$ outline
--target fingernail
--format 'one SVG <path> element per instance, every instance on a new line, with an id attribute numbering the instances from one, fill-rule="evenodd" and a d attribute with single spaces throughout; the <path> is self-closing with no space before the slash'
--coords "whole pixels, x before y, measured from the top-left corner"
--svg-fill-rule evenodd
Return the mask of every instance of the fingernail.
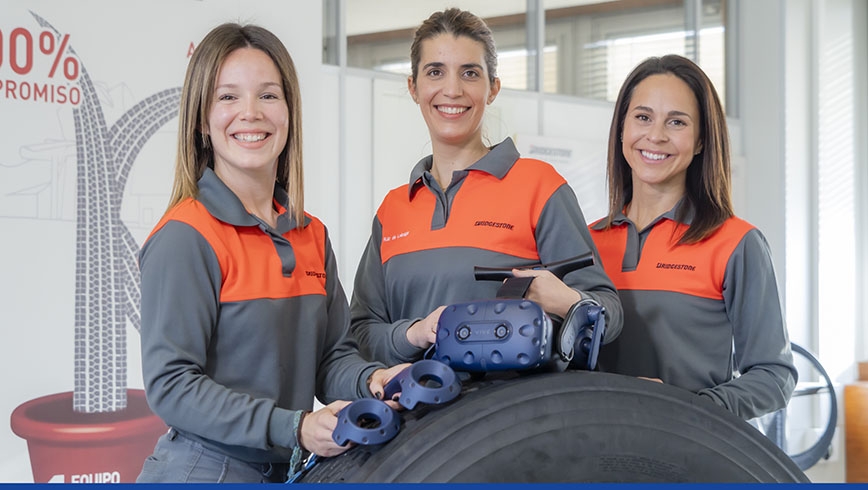
<path id="1" fill-rule="evenodd" d="M 399 401 L 400 397 L 400 395 L 397 395 L 397 394 L 392 397 L 392 401 Z"/>
<path id="2" fill-rule="evenodd" d="M 378 399 L 382 399 L 382 393 L 378 391 L 378 392 L 375 393 L 375 397 Z"/>

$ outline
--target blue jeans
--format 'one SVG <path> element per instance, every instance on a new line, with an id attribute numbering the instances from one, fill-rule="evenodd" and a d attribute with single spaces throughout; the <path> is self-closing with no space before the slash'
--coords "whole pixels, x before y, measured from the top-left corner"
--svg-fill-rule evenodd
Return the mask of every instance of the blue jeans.
<path id="1" fill-rule="evenodd" d="M 251 463 L 243 461 L 205 447 L 199 442 L 185 437 L 173 428 L 159 438 L 152 455 L 145 460 L 142 470 L 137 479 L 137 483 L 163 483 L 167 482 L 188 483 L 282 483 L 286 481 L 289 464 Z"/>

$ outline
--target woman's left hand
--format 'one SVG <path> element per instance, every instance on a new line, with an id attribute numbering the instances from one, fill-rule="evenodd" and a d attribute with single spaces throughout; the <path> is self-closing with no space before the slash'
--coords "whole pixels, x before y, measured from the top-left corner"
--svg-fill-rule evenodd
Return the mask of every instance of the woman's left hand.
<path id="1" fill-rule="evenodd" d="M 384 389 L 391 379 L 398 374 L 411 365 L 410 363 L 402 363 L 386 369 L 378 369 L 370 376 L 369 386 L 370 392 L 378 399 L 383 399 Z M 400 404 L 390 398 L 389 400 L 384 400 L 392 409 L 401 409 Z"/>

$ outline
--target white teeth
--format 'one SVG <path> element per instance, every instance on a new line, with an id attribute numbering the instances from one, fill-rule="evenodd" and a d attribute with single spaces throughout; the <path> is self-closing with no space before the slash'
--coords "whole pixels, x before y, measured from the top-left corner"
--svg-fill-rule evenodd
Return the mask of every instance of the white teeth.
<path id="1" fill-rule="evenodd" d="M 662 160 L 668 157 L 670 155 L 666 154 L 663 154 L 653 153 L 646 151 L 642 150 L 641 153 L 644 157 L 653 160 Z"/>
<path id="2" fill-rule="evenodd" d="M 448 114 L 459 114 L 464 112 L 468 109 L 465 107 L 451 107 L 439 106 L 437 107 L 438 111 Z"/>
<path id="3" fill-rule="evenodd" d="M 235 134 L 234 137 L 235 139 L 246 142 L 256 142 L 265 139 L 266 134 L 262 133 L 253 134 L 247 133 L 242 134 Z"/>

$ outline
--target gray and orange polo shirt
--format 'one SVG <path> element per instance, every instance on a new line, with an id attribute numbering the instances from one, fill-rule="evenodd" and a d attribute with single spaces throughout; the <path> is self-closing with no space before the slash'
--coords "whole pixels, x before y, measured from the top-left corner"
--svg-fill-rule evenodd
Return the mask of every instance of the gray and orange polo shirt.
<path id="1" fill-rule="evenodd" d="M 338 399 L 354 399 L 370 395 L 365 382 L 370 374 L 382 364 L 363 361 L 349 332 L 348 303 L 337 275 L 335 259 L 325 226 L 309 214 L 300 228 L 285 210 L 288 200 L 284 189 L 275 187 L 275 205 L 280 212 L 276 230 L 246 211 L 237 196 L 208 168 L 200 180 L 198 198 L 184 200 L 165 214 L 144 244 L 139 256 L 142 290 L 142 358 L 145 389 L 151 409 L 170 426 L 212 448 L 248 462 L 287 462 L 296 444 L 295 427 L 301 410 L 311 410 L 315 396 L 325 403 Z"/>
<path id="2" fill-rule="evenodd" d="M 690 224 L 691 211 L 685 224 L 676 220 L 679 207 L 689 205 L 683 200 L 640 232 L 623 213 L 617 216 L 611 228 L 606 230 L 603 219 L 591 225 L 591 235 L 599 251 L 604 268 L 620 293 L 624 314 L 623 329 L 618 339 L 602 348 L 599 361 L 602 370 L 626 375 L 659 378 L 665 382 L 708 397 L 746 420 L 785 407 L 797 380 L 769 247 L 761 232 L 746 221 L 732 216 L 710 236 L 697 244 L 681 245 L 675 243 Z"/>
<path id="3" fill-rule="evenodd" d="M 406 329 L 441 305 L 495 297 L 500 284 L 496 281 L 475 281 L 474 266 L 511 267 L 552 262 L 596 251 L 575 195 L 563 177 L 547 162 L 520 157 L 511 139 L 507 138 L 467 169 L 453 172 L 452 182 L 443 192 L 431 174 L 432 156 L 422 159 L 412 171 L 409 183 L 389 191 L 373 219 L 372 233 L 357 270 L 351 304 L 352 330 L 364 355 L 388 364 L 417 360 L 423 353 L 406 340 Z M 612 283 L 598 264 L 567 274 L 565 283 L 606 307 L 608 315 L 607 341 L 617 337 L 621 324 L 621 307 Z"/>

